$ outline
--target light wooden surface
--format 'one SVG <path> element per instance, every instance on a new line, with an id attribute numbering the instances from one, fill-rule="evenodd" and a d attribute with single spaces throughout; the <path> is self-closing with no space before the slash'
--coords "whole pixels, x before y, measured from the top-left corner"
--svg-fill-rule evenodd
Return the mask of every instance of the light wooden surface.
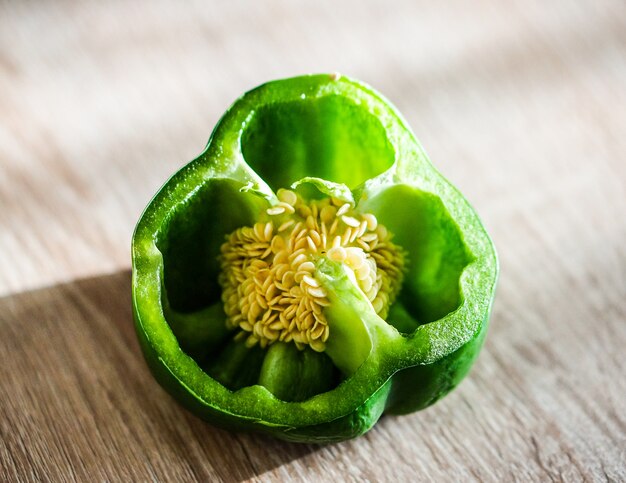
<path id="1" fill-rule="evenodd" d="M 407 2 L 188 2 L 0 2 L 0 480 L 104 480 L 413 481 L 626 481 L 626 5 L 623 1 Z M 438 167 L 466 194 L 481 215 L 499 250 L 502 272 L 488 342 L 474 369 L 458 390 L 430 409 L 405 417 L 386 417 L 364 438 L 324 447 L 288 444 L 256 435 L 226 433 L 203 423 L 176 405 L 151 378 L 140 354 L 132 327 L 129 279 L 129 244 L 134 224 L 151 195 L 173 171 L 200 152 L 221 112 L 243 91 L 271 78 L 319 71 L 339 71 L 364 80 L 388 96 L 405 115 Z"/>

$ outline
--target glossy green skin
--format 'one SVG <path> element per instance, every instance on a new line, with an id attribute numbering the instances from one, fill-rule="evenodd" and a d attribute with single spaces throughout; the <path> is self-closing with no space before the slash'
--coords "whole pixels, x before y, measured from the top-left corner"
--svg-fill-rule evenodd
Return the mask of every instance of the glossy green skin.
<path id="1" fill-rule="evenodd" d="M 369 87 L 345 77 L 314 75 L 276 81 L 260 86 L 239 98 L 218 123 L 203 154 L 176 173 L 159 191 L 141 216 L 133 238 L 133 304 L 136 329 L 146 360 L 159 383 L 193 413 L 214 424 L 233 429 L 262 431 L 290 441 L 311 442 L 339 441 L 355 437 L 369 430 L 383 413 L 404 414 L 427 407 L 453 389 L 468 372 L 483 343 L 499 270 L 495 250 L 479 219 L 465 199 L 433 167 L 403 119 L 387 101 Z M 374 343 L 368 358 L 335 388 L 299 402 L 283 402 L 272 395 L 263 385 L 254 384 L 232 392 L 207 374 L 196 361 L 212 348 L 219 347 L 228 335 L 220 322 L 205 330 L 203 320 L 223 320 L 216 279 L 205 275 L 216 270 L 215 254 L 225 234 L 240 226 L 254 222 L 256 214 L 276 200 L 272 192 L 305 176 L 314 176 L 349 185 L 363 210 L 374 212 L 396 237 L 394 241 L 409 251 L 410 267 L 398 302 L 389 315 L 389 337 L 370 329 Z M 194 252 L 196 244 L 208 245 L 207 252 Z M 253 193 L 238 194 L 244 186 Z"/>

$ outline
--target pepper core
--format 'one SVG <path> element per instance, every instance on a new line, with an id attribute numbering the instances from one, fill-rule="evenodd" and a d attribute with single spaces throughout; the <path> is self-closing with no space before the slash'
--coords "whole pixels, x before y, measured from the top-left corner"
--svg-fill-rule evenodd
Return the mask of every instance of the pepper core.
<path id="1" fill-rule="evenodd" d="M 329 305 L 326 290 L 316 276 L 316 264 L 321 257 L 347 265 L 353 281 L 364 293 L 378 315 L 384 320 L 402 285 L 405 262 L 405 252 L 392 242 L 390 232 L 370 213 L 357 213 L 351 203 L 332 197 L 307 202 L 293 191 L 282 189 L 277 192 L 279 203 L 266 210 L 267 221 L 259 221 L 253 226 L 242 227 L 231 233 L 221 248 L 221 274 L 219 280 L 223 289 L 222 298 L 229 328 L 242 330 L 236 337 L 245 338 L 248 348 L 258 344 L 264 347 L 278 341 L 295 343 L 300 350 L 307 345 L 317 352 L 322 352 L 332 331 L 324 314 L 324 307 Z"/>

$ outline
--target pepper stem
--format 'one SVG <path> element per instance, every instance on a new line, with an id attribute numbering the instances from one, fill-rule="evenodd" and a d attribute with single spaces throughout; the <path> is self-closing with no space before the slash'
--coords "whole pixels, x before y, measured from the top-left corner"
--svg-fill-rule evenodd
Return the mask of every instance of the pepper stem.
<path id="1" fill-rule="evenodd" d="M 359 287 L 354 277 L 354 273 L 342 263 L 331 260 L 322 256 L 316 263 L 316 276 L 320 281 L 327 292 L 330 304 L 323 310 L 333 336 L 329 338 L 326 344 L 326 353 L 333 361 L 336 366 L 346 375 L 352 375 L 370 355 L 374 347 L 379 346 L 382 341 L 399 337 L 398 332 L 380 317 L 365 294 Z"/>

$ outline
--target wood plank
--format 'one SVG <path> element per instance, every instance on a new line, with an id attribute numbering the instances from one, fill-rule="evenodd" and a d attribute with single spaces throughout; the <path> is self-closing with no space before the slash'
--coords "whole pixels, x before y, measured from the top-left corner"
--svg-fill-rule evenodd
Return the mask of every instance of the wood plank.
<path id="1" fill-rule="evenodd" d="M 218 7 L 192 1 L 183 8 L 167 2 L 3 2 L 0 8 L 0 481 L 168 480 L 339 481 L 626 481 L 626 301 L 626 7 L 622 1 L 505 3 L 486 0 L 470 4 L 398 2 L 317 2 L 304 6 L 274 0 L 262 3 L 229 2 Z M 326 446 L 288 444 L 258 435 L 228 433 L 200 421 L 173 402 L 149 375 L 133 332 L 130 306 L 129 245 L 134 223 L 153 192 L 176 169 L 199 152 L 222 111 L 244 91 L 265 80 L 312 71 L 338 70 L 371 83 L 398 105 L 442 172 L 464 192 L 480 213 L 499 250 L 502 274 L 487 343 L 473 371 L 456 391 L 430 409 L 406 417 L 384 417 L 372 431 L 357 440 Z"/>

